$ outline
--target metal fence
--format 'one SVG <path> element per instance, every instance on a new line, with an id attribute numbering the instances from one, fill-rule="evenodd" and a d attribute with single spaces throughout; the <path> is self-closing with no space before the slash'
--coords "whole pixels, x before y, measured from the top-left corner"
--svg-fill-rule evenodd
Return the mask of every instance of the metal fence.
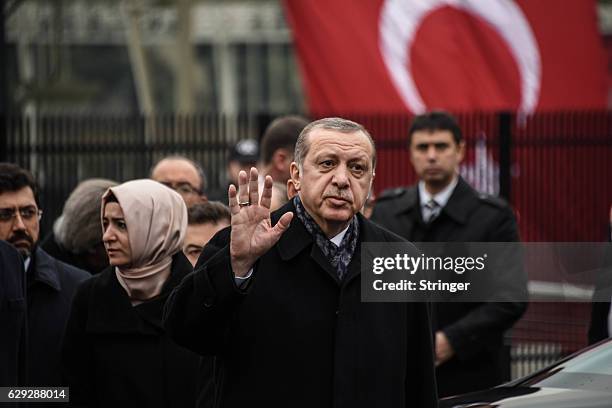
<path id="1" fill-rule="evenodd" d="M 506 197 L 514 207 L 523 241 L 601 241 L 606 239 L 609 209 L 612 202 L 612 111 L 543 113 L 527 117 L 508 113 L 461 113 L 457 115 L 467 144 L 467 156 L 461 168 L 462 175 L 477 189 Z M 0 157 L 30 169 L 40 182 L 45 213 L 42 228 L 46 232 L 60 213 L 64 200 L 79 181 L 92 177 L 104 177 L 120 181 L 146 177 L 152 164 L 165 155 L 182 154 L 202 164 L 207 176 L 209 189 L 217 189 L 224 185 L 226 161 L 229 149 L 238 139 L 259 138 L 271 118 L 267 115 L 241 115 L 204 114 L 192 116 L 167 115 L 152 117 L 99 117 L 72 115 L 13 116 L 6 118 L 6 133 Z M 589 319 L 589 306 L 585 304 L 554 305 L 534 303 L 512 332 L 514 363 L 513 373 L 524 373 L 547 359 L 526 357 L 532 354 L 562 356 L 586 345 L 586 332 Z M 370 131 L 377 143 L 378 161 L 375 189 L 376 194 L 389 187 L 411 184 L 416 179 L 410 164 L 406 137 L 411 115 L 367 115 L 339 114 L 364 124 Z M 519 368 L 520 361 L 529 361 Z M 313 118 L 330 115 L 316 114 Z"/>
<path id="2" fill-rule="evenodd" d="M 7 118 L 6 160 L 11 161 L 31 170 L 41 186 L 41 199 L 45 213 L 41 227 L 45 231 L 49 231 L 53 221 L 61 212 L 64 201 L 79 181 L 93 177 L 103 177 L 121 182 L 132 179 L 147 177 L 151 166 L 162 157 L 172 154 L 184 155 L 202 164 L 207 176 L 208 189 L 216 189 L 225 182 L 226 159 L 229 149 L 238 140 L 251 137 L 257 138 L 262 118 L 258 116 L 201 115 L 195 116 L 162 115 L 150 118 L 142 117 L 105 117 L 47 115 L 37 117 L 21 116 Z"/>

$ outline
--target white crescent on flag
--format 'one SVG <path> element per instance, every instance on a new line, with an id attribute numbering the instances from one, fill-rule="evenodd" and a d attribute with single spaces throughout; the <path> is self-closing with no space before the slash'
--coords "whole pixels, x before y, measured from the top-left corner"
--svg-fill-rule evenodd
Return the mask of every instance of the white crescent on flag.
<path id="1" fill-rule="evenodd" d="M 521 80 L 521 102 L 519 110 L 524 113 L 532 113 L 537 106 L 541 83 L 541 61 L 536 39 L 527 20 L 519 6 L 510 0 L 386 0 L 382 8 L 379 21 L 380 39 L 379 48 L 388 71 L 406 106 L 414 113 L 423 113 L 427 108 L 415 84 L 410 67 L 410 51 L 418 28 L 428 14 L 441 7 L 447 6 L 456 8 L 476 16 L 490 24 L 506 43 L 517 64 Z"/>

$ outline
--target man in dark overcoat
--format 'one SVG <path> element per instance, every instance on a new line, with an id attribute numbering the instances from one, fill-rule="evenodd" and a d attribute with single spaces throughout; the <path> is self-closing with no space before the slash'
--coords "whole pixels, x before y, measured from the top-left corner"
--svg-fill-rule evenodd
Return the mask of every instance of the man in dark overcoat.
<path id="1" fill-rule="evenodd" d="M 360 263 L 361 243 L 403 241 L 399 237 L 371 223 L 360 215 L 373 179 L 376 160 L 374 143 L 365 129 L 359 124 L 339 118 L 327 118 L 308 124 L 298 139 L 290 173 L 299 195 L 270 216 L 272 177 L 266 177 L 260 200 L 257 169 L 252 168 L 249 175 L 241 172 L 238 189 L 230 185 L 228 196 L 232 216 L 231 229 L 223 230 L 214 237 L 200 257 L 205 257 L 210 248 L 222 249 L 188 275 L 173 293 L 166 305 L 165 326 L 176 342 L 203 355 L 214 356 L 215 407 L 265 406 L 270 407 L 433 407 L 437 405 L 430 329 L 426 305 L 421 303 L 361 303 Z"/>
<path id="2" fill-rule="evenodd" d="M 31 386 L 61 386 L 60 359 L 60 348 L 66 322 L 68 318 L 71 302 L 79 283 L 90 277 L 89 273 L 64 263 L 48 255 L 39 245 L 41 211 L 37 185 L 31 173 L 12 163 L 0 163 L 0 240 L 4 240 L 13 245 L 19 252 L 24 260 L 27 307 L 27 324 L 28 338 L 26 350 L 26 377 L 24 385 Z"/>
<path id="3" fill-rule="evenodd" d="M 409 132 L 409 144 L 411 161 L 420 180 L 417 185 L 407 188 L 397 188 L 382 193 L 378 199 L 371 220 L 412 242 L 511 242 L 519 240 L 518 230 L 512 210 L 502 199 L 477 192 L 458 174 L 459 165 L 464 156 L 465 145 L 458 125 L 453 117 L 444 112 L 432 112 L 415 117 Z M 458 394 L 497 385 L 505 380 L 509 371 L 507 351 L 503 346 L 504 333 L 521 317 L 526 307 L 525 302 L 500 303 L 433 303 L 433 324 L 438 392 L 440 397 Z M 509 280 L 524 279 L 519 270 L 517 276 L 509 276 Z M 510 268 L 506 273 L 515 273 Z"/>

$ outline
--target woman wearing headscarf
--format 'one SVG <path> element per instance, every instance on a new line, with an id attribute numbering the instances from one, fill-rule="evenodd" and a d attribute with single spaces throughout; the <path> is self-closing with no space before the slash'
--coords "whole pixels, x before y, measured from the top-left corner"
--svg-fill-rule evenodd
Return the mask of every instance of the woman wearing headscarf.
<path id="1" fill-rule="evenodd" d="M 109 407 L 194 407 L 197 395 L 198 356 L 170 341 L 162 326 L 163 305 L 168 295 L 193 268 L 181 250 L 187 225 L 187 211 L 183 200 L 178 193 L 152 180 L 135 180 L 108 189 L 102 200 L 103 241 L 111 265 L 101 273 L 85 282 L 75 296 L 64 339 L 62 359 L 66 383 L 70 388 L 70 401 L 73 406 Z"/>

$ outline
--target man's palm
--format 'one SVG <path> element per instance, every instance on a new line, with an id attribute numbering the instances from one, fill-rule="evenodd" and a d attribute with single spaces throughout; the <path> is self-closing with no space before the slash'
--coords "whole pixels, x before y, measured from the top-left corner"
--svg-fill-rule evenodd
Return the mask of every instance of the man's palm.
<path id="1" fill-rule="evenodd" d="M 266 253 L 280 238 L 282 234 L 288 227 L 293 216 L 292 212 L 284 214 L 275 226 L 271 226 L 270 208 L 272 189 L 272 180 L 270 176 L 266 177 L 263 191 L 259 200 L 257 169 L 251 168 L 248 183 L 246 173 L 241 171 L 239 175 L 239 183 L 238 192 L 233 184 L 228 191 L 229 202 L 232 215 L 231 223 L 232 227 L 230 249 L 232 268 L 236 276 L 245 276 L 259 257 Z"/>

